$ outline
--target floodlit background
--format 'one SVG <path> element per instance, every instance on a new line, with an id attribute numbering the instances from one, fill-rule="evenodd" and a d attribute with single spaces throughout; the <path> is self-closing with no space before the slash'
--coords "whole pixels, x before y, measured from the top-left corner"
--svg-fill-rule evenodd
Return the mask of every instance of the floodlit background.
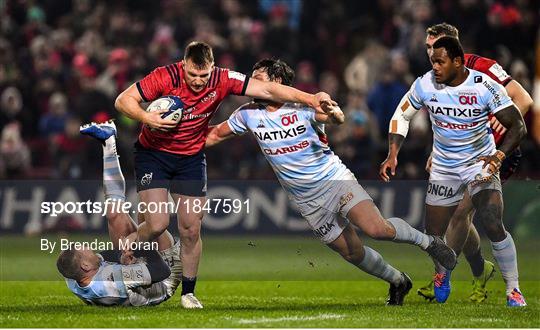
<path id="1" fill-rule="evenodd" d="M 116 1 L 67 0 L 49 1 L 0 1 L 0 126 L 2 146 L 0 153 L 0 178 L 63 179 L 101 178 L 100 148 L 96 143 L 78 134 L 79 123 L 116 118 L 120 134 L 120 151 L 125 176 L 133 178 L 132 147 L 139 130 L 139 124 L 121 116 L 114 110 L 113 101 L 121 91 L 150 72 L 153 68 L 180 60 L 185 46 L 190 40 L 202 40 L 213 46 L 217 65 L 250 74 L 252 65 L 261 58 L 276 57 L 287 61 L 296 71 L 295 87 L 309 92 L 326 91 L 341 104 L 348 118 L 347 123 L 338 129 L 328 128 L 329 140 L 334 150 L 360 180 L 377 179 L 378 166 L 386 155 L 388 122 L 398 102 L 415 78 L 430 70 L 424 44 L 426 26 L 446 21 L 458 27 L 465 51 L 493 58 L 532 95 L 536 60 L 540 55 L 535 53 L 539 22 L 539 2 L 531 0 L 462 0 L 458 1 L 396 0 L 359 1 L 294 0 Z M 274 179 L 253 138 L 242 137 L 207 152 L 209 179 Z M 424 116 L 416 121 L 401 153 L 399 178 L 425 179 L 424 162 L 431 149 L 431 136 L 428 118 Z M 525 156 L 516 177 L 537 179 L 540 175 L 539 130 L 533 130 L 533 113 L 527 116 L 529 136 L 522 146 Z M 222 105 L 213 122 L 223 121 L 238 106 L 249 99 L 230 96 Z M 19 128 L 7 124 L 19 122 Z"/>

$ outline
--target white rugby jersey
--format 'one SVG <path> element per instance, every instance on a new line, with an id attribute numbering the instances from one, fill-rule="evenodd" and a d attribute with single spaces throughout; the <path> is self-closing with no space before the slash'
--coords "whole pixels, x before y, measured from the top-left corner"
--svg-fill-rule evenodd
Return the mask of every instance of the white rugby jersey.
<path id="1" fill-rule="evenodd" d="M 416 79 L 409 91 L 409 100 L 416 109 L 425 106 L 429 113 L 434 135 L 433 150 L 433 165 L 451 168 L 474 163 L 478 157 L 493 154 L 496 148 L 493 136 L 489 125 L 488 114 L 493 114 L 513 104 L 504 87 L 493 80 L 487 75 L 475 70 L 469 69 L 469 75 L 463 83 L 454 87 L 436 83 L 433 70 Z"/>
<path id="2" fill-rule="evenodd" d="M 149 305 L 160 303 L 168 298 L 161 290 L 139 290 L 139 288 L 151 286 L 151 278 L 147 266 L 143 263 L 128 265 L 122 265 L 117 263 L 107 262 L 102 260 L 99 269 L 88 286 L 82 287 L 75 280 L 66 278 L 66 282 L 69 289 L 82 300 L 88 304 L 95 305 L 103 305 L 107 306 L 118 305 L 134 306 Z M 152 285 L 160 285 L 160 283 L 156 283 Z"/>
<path id="3" fill-rule="evenodd" d="M 346 167 L 336 155 L 329 148 L 323 124 L 315 121 L 315 110 L 305 106 L 297 104 L 287 103 L 274 112 L 268 112 L 263 104 L 251 102 L 242 106 L 233 113 L 227 121 L 233 133 L 240 135 L 249 130 L 253 133 L 264 155 L 269 162 L 282 186 L 291 195 L 302 200 L 310 200 L 318 197 L 324 193 L 322 187 L 331 180 L 337 180 L 347 171 Z"/>

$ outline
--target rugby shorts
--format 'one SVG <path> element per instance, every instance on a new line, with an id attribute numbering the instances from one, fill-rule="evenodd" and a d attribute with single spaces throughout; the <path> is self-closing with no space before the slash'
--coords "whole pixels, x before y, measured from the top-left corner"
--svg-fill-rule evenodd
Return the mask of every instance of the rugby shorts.
<path id="1" fill-rule="evenodd" d="M 489 180 L 482 180 L 482 172 L 483 162 L 476 162 L 462 167 L 449 168 L 433 165 L 431 169 L 426 196 L 426 204 L 434 206 L 454 206 L 459 204 L 463 197 L 467 189 L 471 197 L 483 190 L 493 190 L 502 191 L 501 181 L 498 173 L 490 177 Z"/>
<path id="2" fill-rule="evenodd" d="M 314 233 L 324 244 L 328 244 L 337 239 L 350 222 L 346 217 L 351 208 L 360 202 L 366 200 L 373 200 L 355 178 L 354 174 L 347 169 L 345 173 L 339 177 L 332 180 L 322 182 L 320 185 L 320 191 L 324 192 L 318 198 L 307 201 L 300 200 L 295 196 L 293 200 L 301 214 L 308 223 Z"/>
<path id="3" fill-rule="evenodd" d="M 137 192 L 155 188 L 163 188 L 167 189 L 172 193 L 190 196 L 201 197 L 206 196 L 207 187 L 206 158 L 202 149 L 199 153 L 192 155 L 179 155 L 167 152 L 145 148 L 139 142 L 135 142 L 135 150 L 134 163 L 137 186 Z"/>

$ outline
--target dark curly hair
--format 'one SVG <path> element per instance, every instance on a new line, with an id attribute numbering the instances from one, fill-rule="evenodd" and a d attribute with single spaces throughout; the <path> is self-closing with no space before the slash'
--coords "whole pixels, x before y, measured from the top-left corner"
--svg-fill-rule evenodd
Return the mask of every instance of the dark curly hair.
<path id="1" fill-rule="evenodd" d="M 293 82 L 295 75 L 294 70 L 287 64 L 283 61 L 278 59 L 267 59 L 269 58 L 258 61 L 253 67 L 254 71 L 259 69 L 264 68 L 270 79 L 270 80 L 274 81 L 278 78 L 280 78 L 283 85 L 291 86 Z"/>

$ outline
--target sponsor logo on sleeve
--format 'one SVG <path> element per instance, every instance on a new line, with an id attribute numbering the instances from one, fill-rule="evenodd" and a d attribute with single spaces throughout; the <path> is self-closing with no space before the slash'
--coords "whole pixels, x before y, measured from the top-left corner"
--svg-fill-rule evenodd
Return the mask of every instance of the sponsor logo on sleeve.
<path id="1" fill-rule="evenodd" d="M 510 77 L 502 67 L 497 63 L 495 63 L 489 68 L 489 72 L 490 72 L 495 76 L 501 81 L 503 81 L 509 78 Z"/>
<path id="2" fill-rule="evenodd" d="M 228 71 L 228 77 L 229 79 L 233 79 L 243 81 L 245 81 L 245 77 L 247 77 L 243 74 L 235 71 Z"/>
<path id="3" fill-rule="evenodd" d="M 494 86 L 486 81 L 484 81 L 483 84 L 488 90 L 491 94 L 492 94 L 493 98 L 492 102 L 494 107 L 496 108 L 502 105 L 501 97 L 500 93 L 496 90 Z"/>

